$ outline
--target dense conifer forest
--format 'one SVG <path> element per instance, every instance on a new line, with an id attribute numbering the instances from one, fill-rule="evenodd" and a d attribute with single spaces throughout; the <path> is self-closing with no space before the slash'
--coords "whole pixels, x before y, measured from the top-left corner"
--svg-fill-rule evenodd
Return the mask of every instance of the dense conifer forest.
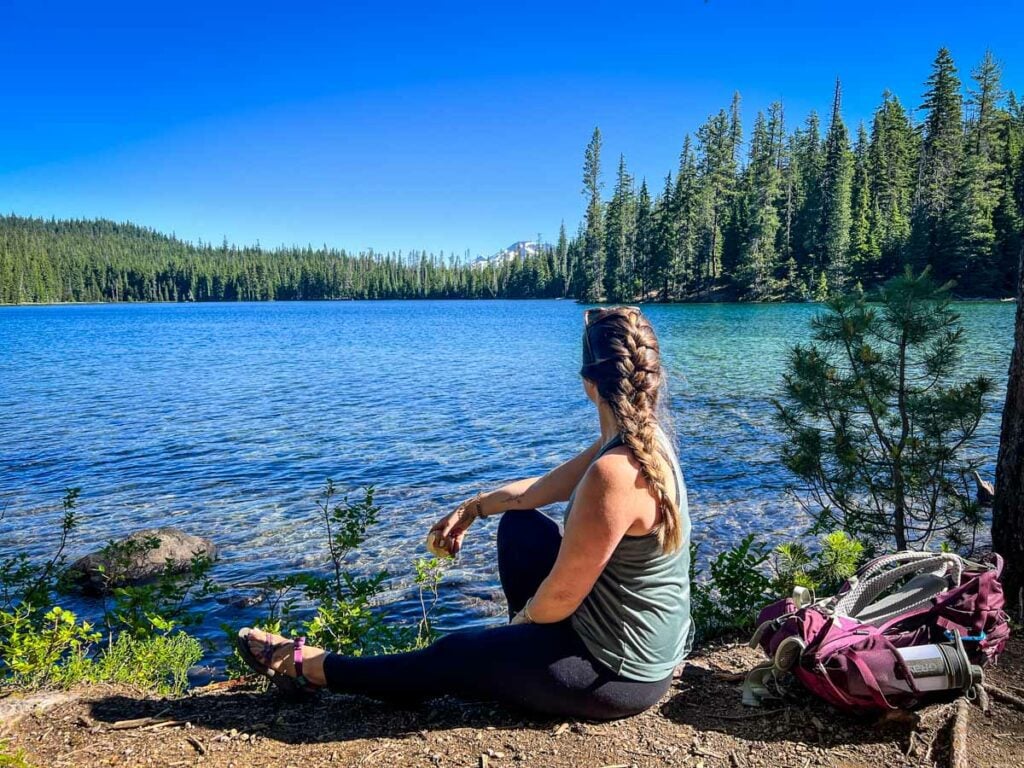
<path id="1" fill-rule="evenodd" d="M 939 50 L 916 109 L 906 105 L 886 91 L 870 122 L 851 131 L 843 120 L 840 83 L 825 125 L 815 112 L 791 129 L 780 102 L 755 116 L 750 136 L 744 136 L 739 95 L 683 141 L 678 166 L 657 190 L 631 176 L 625 158 L 619 157 L 610 198 L 604 195 L 600 131 L 596 128 L 584 156 L 585 218 L 574 237 L 561 230 L 557 243 L 532 252 L 477 263 L 441 253 L 354 253 L 328 248 L 261 248 L 188 242 L 141 227 L 102 220 L 64 221 L 0 216 L 0 302 L 269 300 L 351 298 L 479 298 L 572 297 L 585 301 L 686 300 L 813 300 L 858 284 L 869 288 L 910 266 L 917 270 L 929 266 L 939 280 L 953 279 L 960 297 L 1012 296 L 1024 227 L 1024 104 L 1002 86 L 999 62 L 988 53 L 963 82 L 948 50 Z"/>
<path id="2" fill-rule="evenodd" d="M 470 266 L 446 256 L 415 252 L 407 254 L 350 253 L 337 249 L 236 247 L 231 245 L 194 244 L 134 225 L 104 221 L 67 221 L 0 217 L 0 301 L 7 303 L 73 301 L 240 301 L 355 298 L 361 299 L 562 296 L 565 288 L 554 284 L 549 266 L 554 254 L 550 248 L 526 262 L 518 257 L 504 263 Z"/>

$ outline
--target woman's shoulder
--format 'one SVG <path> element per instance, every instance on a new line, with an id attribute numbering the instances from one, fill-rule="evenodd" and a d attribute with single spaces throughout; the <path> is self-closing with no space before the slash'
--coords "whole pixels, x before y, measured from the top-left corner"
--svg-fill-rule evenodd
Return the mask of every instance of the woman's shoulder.
<path id="1" fill-rule="evenodd" d="M 587 496 L 604 500 L 629 492 L 636 487 L 637 477 L 642 471 L 632 454 L 626 446 L 621 445 L 607 449 L 590 464 L 582 477 L 577 490 L 577 496 Z"/>
<path id="2" fill-rule="evenodd" d="M 608 494 L 621 494 L 626 495 L 646 490 L 646 480 L 640 463 L 631 449 L 624 444 L 608 449 L 592 463 L 588 471 L 590 483 Z"/>
<path id="3" fill-rule="evenodd" d="M 591 465 L 591 469 L 598 475 L 610 481 L 627 476 L 631 473 L 641 469 L 640 465 L 631 449 L 624 443 L 620 443 L 605 450 Z"/>
<path id="4" fill-rule="evenodd" d="M 615 529 L 621 529 L 631 524 L 637 498 L 637 471 L 630 467 L 630 457 L 618 448 L 609 450 L 599 457 L 588 467 L 575 491 L 570 517 L 579 521 L 599 521 Z"/>
<path id="5" fill-rule="evenodd" d="M 588 473 L 593 473 L 592 479 L 607 490 L 621 491 L 626 493 L 638 491 L 649 492 L 647 480 L 640 462 L 631 448 L 624 443 L 611 448 L 593 462 Z M 677 477 L 671 460 L 660 451 L 652 458 L 662 465 L 669 493 L 674 493 L 676 489 Z"/>

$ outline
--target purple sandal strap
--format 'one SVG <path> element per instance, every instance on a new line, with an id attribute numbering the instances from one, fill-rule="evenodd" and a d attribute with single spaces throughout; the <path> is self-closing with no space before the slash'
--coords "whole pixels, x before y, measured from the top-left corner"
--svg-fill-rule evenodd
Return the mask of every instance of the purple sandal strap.
<path id="1" fill-rule="evenodd" d="M 308 681 L 303 673 L 303 650 L 307 639 L 304 635 L 291 640 L 285 639 L 280 642 L 272 642 L 269 633 L 265 632 L 261 650 L 258 654 L 254 653 L 248 641 L 253 629 L 244 635 L 240 635 L 238 649 L 242 656 L 254 670 L 272 680 L 288 694 L 299 693 L 311 694 L 321 687 Z M 272 667 L 273 659 L 276 653 L 291 643 L 295 675 L 292 677 Z"/>
<path id="2" fill-rule="evenodd" d="M 273 659 L 273 655 L 279 646 L 270 642 L 269 641 L 269 635 L 265 632 L 260 655 L 260 660 L 266 668 L 270 668 Z"/>
<path id="3" fill-rule="evenodd" d="M 305 635 L 295 638 L 293 649 L 293 661 L 297 680 L 305 681 L 303 673 L 303 650 L 306 640 Z"/>

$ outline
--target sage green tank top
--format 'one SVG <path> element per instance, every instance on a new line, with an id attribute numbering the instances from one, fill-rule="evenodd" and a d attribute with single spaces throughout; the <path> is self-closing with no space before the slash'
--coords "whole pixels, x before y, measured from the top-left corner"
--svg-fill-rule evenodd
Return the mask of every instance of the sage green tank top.
<path id="1" fill-rule="evenodd" d="M 659 681 L 669 676 L 690 651 L 693 631 L 690 614 L 689 562 L 691 529 L 684 482 L 675 452 L 664 434 L 660 433 L 663 449 L 675 473 L 677 496 L 683 539 L 681 549 L 669 554 L 662 553 L 656 532 L 638 536 L 624 535 L 591 591 L 571 618 L 571 624 L 593 656 L 617 674 L 637 681 Z M 624 442 L 617 436 L 601 447 L 592 462 Z M 566 508 L 565 521 L 571 516 L 575 489 Z"/>

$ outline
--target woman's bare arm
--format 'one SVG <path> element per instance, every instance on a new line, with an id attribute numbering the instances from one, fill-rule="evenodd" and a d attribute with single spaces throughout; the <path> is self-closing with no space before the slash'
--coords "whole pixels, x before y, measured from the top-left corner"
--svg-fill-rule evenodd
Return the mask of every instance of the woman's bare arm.
<path id="1" fill-rule="evenodd" d="M 541 477 L 528 478 L 510 483 L 494 491 L 481 495 L 479 500 L 480 510 L 484 516 L 496 515 L 509 510 L 538 508 L 555 502 L 568 500 L 573 488 L 578 484 L 601 445 L 600 438 L 586 449 Z M 464 502 L 452 512 L 444 516 L 430 529 L 428 540 L 453 555 L 460 551 L 465 532 L 477 516 L 477 503 Z"/>
<path id="2" fill-rule="evenodd" d="M 575 497 L 573 510 L 566 523 L 564 535 L 555 564 L 529 603 L 529 618 L 538 623 L 550 623 L 560 621 L 572 615 L 589 593 L 611 557 L 616 547 L 636 519 L 637 500 L 636 473 L 627 456 L 608 454 L 595 463 L 585 475 Z"/>
<path id="3" fill-rule="evenodd" d="M 590 446 L 572 458 L 542 476 L 515 481 L 483 495 L 480 499 L 484 516 L 491 516 L 515 509 L 530 509 L 542 507 L 553 503 L 567 501 L 601 446 L 599 439 Z"/>

